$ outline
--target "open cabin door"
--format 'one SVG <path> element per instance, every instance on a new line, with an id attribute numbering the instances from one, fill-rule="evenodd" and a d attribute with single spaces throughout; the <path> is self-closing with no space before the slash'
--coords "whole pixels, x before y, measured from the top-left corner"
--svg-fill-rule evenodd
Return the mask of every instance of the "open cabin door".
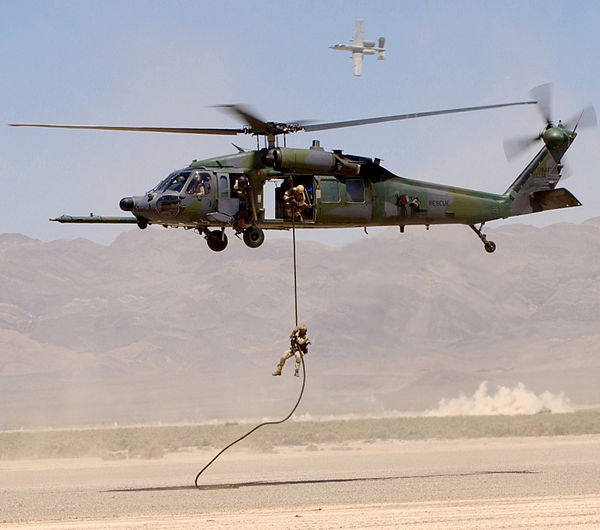
<path id="1" fill-rule="evenodd" d="M 264 217 L 265 220 L 275 220 L 283 218 L 283 208 L 278 206 L 277 200 L 278 190 L 281 186 L 283 182 L 283 179 L 271 179 L 265 181 L 263 188 L 263 202 L 265 214 Z"/>
<path id="2" fill-rule="evenodd" d="M 265 220 L 275 220 L 279 221 L 286 220 L 291 220 L 290 216 L 286 215 L 286 211 L 284 197 L 285 192 L 290 188 L 289 178 L 291 178 L 293 187 L 301 185 L 304 187 L 305 201 L 308 206 L 303 213 L 303 222 L 314 222 L 314 177 L 311 175 L 289 175 L 282 179 L 271 179 L 266 181 L 263 190 L 265 213 Z"/>

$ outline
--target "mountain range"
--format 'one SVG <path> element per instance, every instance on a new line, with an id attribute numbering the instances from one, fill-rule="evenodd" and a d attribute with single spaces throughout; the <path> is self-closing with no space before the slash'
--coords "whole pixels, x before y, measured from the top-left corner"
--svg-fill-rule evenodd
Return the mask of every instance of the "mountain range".
<path id="1" fill-rule="evenodd" d="M 0 234 L 0 428 L 195 421 L 230 418 L 284 416 L 295 400 L 301 385 L 288 361 L 282 377 L 270 376 L 278 359 L 289 345 L 289 334 L 294 325 L 292 238 L 268 238 L 260 249 L 250 249 L 233 238 L 223 253 L 210 252 L 202 239 L 190 231 L 153 229 L 125 231 L 108 247 L 83 239 L 44 242 L 18 234 Z M 384 231 L 343 246 L 330 246 L 313 241 L 298 241 L 298 305 L 300 322 L 307 324 L 312 347 L 306 359 L 307 383 L 299 414 L 379 414 L 391 411 L 421 411 L 435 406 L 440 399 L 475 391 L 483 380 L 491 386 L 524 384 L 535 392 L 564 393 L 574 404 L 600 404 L 600 217 L 578 224 L 559 223 L 542 228 L 512 224 L 485 231 L 499 248 L 489 255 L 469 228 L 453 226 Z"/>

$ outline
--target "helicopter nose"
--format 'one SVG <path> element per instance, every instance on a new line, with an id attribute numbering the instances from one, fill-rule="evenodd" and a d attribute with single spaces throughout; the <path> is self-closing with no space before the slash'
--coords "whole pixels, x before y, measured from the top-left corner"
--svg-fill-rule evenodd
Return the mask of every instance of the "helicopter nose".
<path id="1" fill-rule="evenodd" d="M 125 211 L 133 211 L 134 205 L 134 201 L 132 197 L 126 197 L 120 200 L 120 208 Z"/>

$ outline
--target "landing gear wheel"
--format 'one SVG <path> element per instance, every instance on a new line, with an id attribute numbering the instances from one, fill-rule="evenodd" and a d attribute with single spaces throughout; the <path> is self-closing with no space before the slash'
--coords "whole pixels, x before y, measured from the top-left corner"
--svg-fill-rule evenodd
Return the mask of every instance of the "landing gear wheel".
<path id="1" fill-rule="evenodd" d="M 264 241 L 265 236 L 263 230 L 255 226 L 250 226 L 244 230 L 243 234 L 243 238 L 244 242 L 248 247 L 255 248 L 259 247 Z"/>
<path id="2" fill-rule="evenodd" d="M 143 230 L 147 228 L 148 224 L 148 221 L 145 219 L 138 219 L 137 224 L 138 227 Z"/>
<path id="3" fill-rule="evenodd" d="M 486 243 L 484 245 L 485 250 L 489 253 L 493 253 L 496 249 L 496 244 L 492 241 L 486 241 Z"/>
<path id="4" fill-rule="evenodd" d="M 228 241 L 227 237 L 224 231 L 219 230 L 215 230 L 211 231 L 207 230 L 205 237 L 209 248 L 215 252 L 219 252 L 223 250 L 227 247 Z"/>
<path id="5" fill-rule="evenodd" d="M 472 225 L 468 225 L 477 235 L 484 245 L 484 249 L 489 253 L 493 253 L 496 249 L 496 244 L 492 241 L 487 240 L 486 235 L 482 233 L 481 229 L 483 228 L 484 223 L 481 223 L 479 229 Z"/>

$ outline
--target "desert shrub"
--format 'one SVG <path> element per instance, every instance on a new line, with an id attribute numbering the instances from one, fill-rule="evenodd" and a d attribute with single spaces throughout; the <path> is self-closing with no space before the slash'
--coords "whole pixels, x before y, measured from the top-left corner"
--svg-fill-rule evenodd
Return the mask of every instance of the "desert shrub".
<path id="1" fill-rule="evenodd" d="M 571 413 L 510 416 L 478 416 L 426 417 L 290 422 L 258 430 L 242 443 L 252 450 L 272 453 L 277 446 L 297 446 L 316 447 L 320 444 L 342 444 L 353 441 L 437 439 L 520 436 L 547 436 L 600 434 L 600 410 L 588 410 Z M 254 425 L 234 423 L 229 424 L 69 430 L 27 431 L 0 431 L 0 459 L 84 457 L 96 457 L 105 459 L 122 458 L 160 458 L 167 453 L 197 447 L 222 448 L 247 432 Z"/>

